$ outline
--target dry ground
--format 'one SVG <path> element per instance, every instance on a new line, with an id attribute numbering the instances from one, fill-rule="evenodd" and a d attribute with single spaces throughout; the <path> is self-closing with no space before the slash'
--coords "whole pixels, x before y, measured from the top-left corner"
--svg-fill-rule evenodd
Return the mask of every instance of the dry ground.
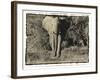
<path id="1" fill-rule="evenodd" d="M 26 63 L 27 65 L 38 64 L 53 64 L 58 63 L 56 64 L 65 63 L 85 63 L 89 62 L 89 52 L 87 47 L 80 47 L 82 48 L 76 47 L 72 47 L 68 48 L 64 48 L 61 52 L 61 56 L 60 57 L 56 59 L 52 59 L 51 56 L 51 51 L 45 51 L 47 50 L 43 51 L 40 51 L 31 53 L 27 53 L 26 56 Z"/>

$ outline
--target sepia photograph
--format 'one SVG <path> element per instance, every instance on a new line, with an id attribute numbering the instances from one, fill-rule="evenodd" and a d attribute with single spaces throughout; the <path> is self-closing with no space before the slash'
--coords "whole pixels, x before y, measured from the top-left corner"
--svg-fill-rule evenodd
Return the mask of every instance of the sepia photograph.
<path id="1" fill-rule="evenodd" d="M 97 6 L 85 5 L 63 4 L 45 3 L 18 1 L 12 1 L 11 6 L 11 77 L 14 78 L 23 78 L 42 77 L 57 76 L 70 75 L 91 74 L 96 74 L 97 72 L 97 34 Z"/>
<path id="2" fill-rule="evenodd" d="M 26 42 L 26 63 L 27 65 L 34 64 L 48 64 L 55 63 L 53 64 L 60 63 L 88 63 L 89 61 L 89 16 L 73 16 L 55 15 L 51 15 L 33 14 L 28 14 L 27 12 L 26 17 L 26 37 L 27 35 Z"/>

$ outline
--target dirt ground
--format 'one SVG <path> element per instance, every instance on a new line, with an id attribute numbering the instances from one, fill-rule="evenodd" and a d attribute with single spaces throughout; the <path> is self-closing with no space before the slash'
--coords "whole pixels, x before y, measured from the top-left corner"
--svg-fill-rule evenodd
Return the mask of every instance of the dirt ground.
<path id="1" fill-rule="evenodd" d="M 41 64 L 54 64 L 69 63 L 88 63 L 89 61 L 89 52 L 88 47 L 71 47 L 69 48 L 64 48 L 61 52 L 61 56 L 58 58 L 52 59 L 51 56 L 53 53 L 51 51 L 47 51 L 45 50 L 29 53 L 26 54 L 26 65 Z"/>

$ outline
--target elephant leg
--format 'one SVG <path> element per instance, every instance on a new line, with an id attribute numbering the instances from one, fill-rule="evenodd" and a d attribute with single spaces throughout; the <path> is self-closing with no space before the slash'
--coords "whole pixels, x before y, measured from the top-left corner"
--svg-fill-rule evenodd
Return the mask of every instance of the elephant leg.
<path id="1" fill-rule="evenodd" d="M 51 34 L 50 37 L 50 43 L 52 50 L 52 56 L 55 57 L 56 56 L 57 48 L 57 36 L 55 34 Z"/>
<path id="2" fill-rule="evenodd" d="M 61 44 L 62 40 L 61 39 L 61 35 L 58 35 L 58 40 L 57 47 L 57 51 L 56 56 L 59 57 L 61 56 Z"/>

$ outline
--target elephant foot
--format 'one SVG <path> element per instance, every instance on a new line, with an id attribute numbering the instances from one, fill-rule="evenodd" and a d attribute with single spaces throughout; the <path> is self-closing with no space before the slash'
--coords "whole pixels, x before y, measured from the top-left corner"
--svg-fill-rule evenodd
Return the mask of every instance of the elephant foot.
<path id="1" fill-rule="evenodd" d="M 56 59 L 60 58 L 60 55 L 54 55 L 56 56 L 51 56 L 51 59 Z"/>
<path id="2" fill-rule="evenodd" d="M 56 59 L 60 58 L 61 55 L 56 53 L 53 51 L 52 50 L 50 58 L 52 59 Z"/>

